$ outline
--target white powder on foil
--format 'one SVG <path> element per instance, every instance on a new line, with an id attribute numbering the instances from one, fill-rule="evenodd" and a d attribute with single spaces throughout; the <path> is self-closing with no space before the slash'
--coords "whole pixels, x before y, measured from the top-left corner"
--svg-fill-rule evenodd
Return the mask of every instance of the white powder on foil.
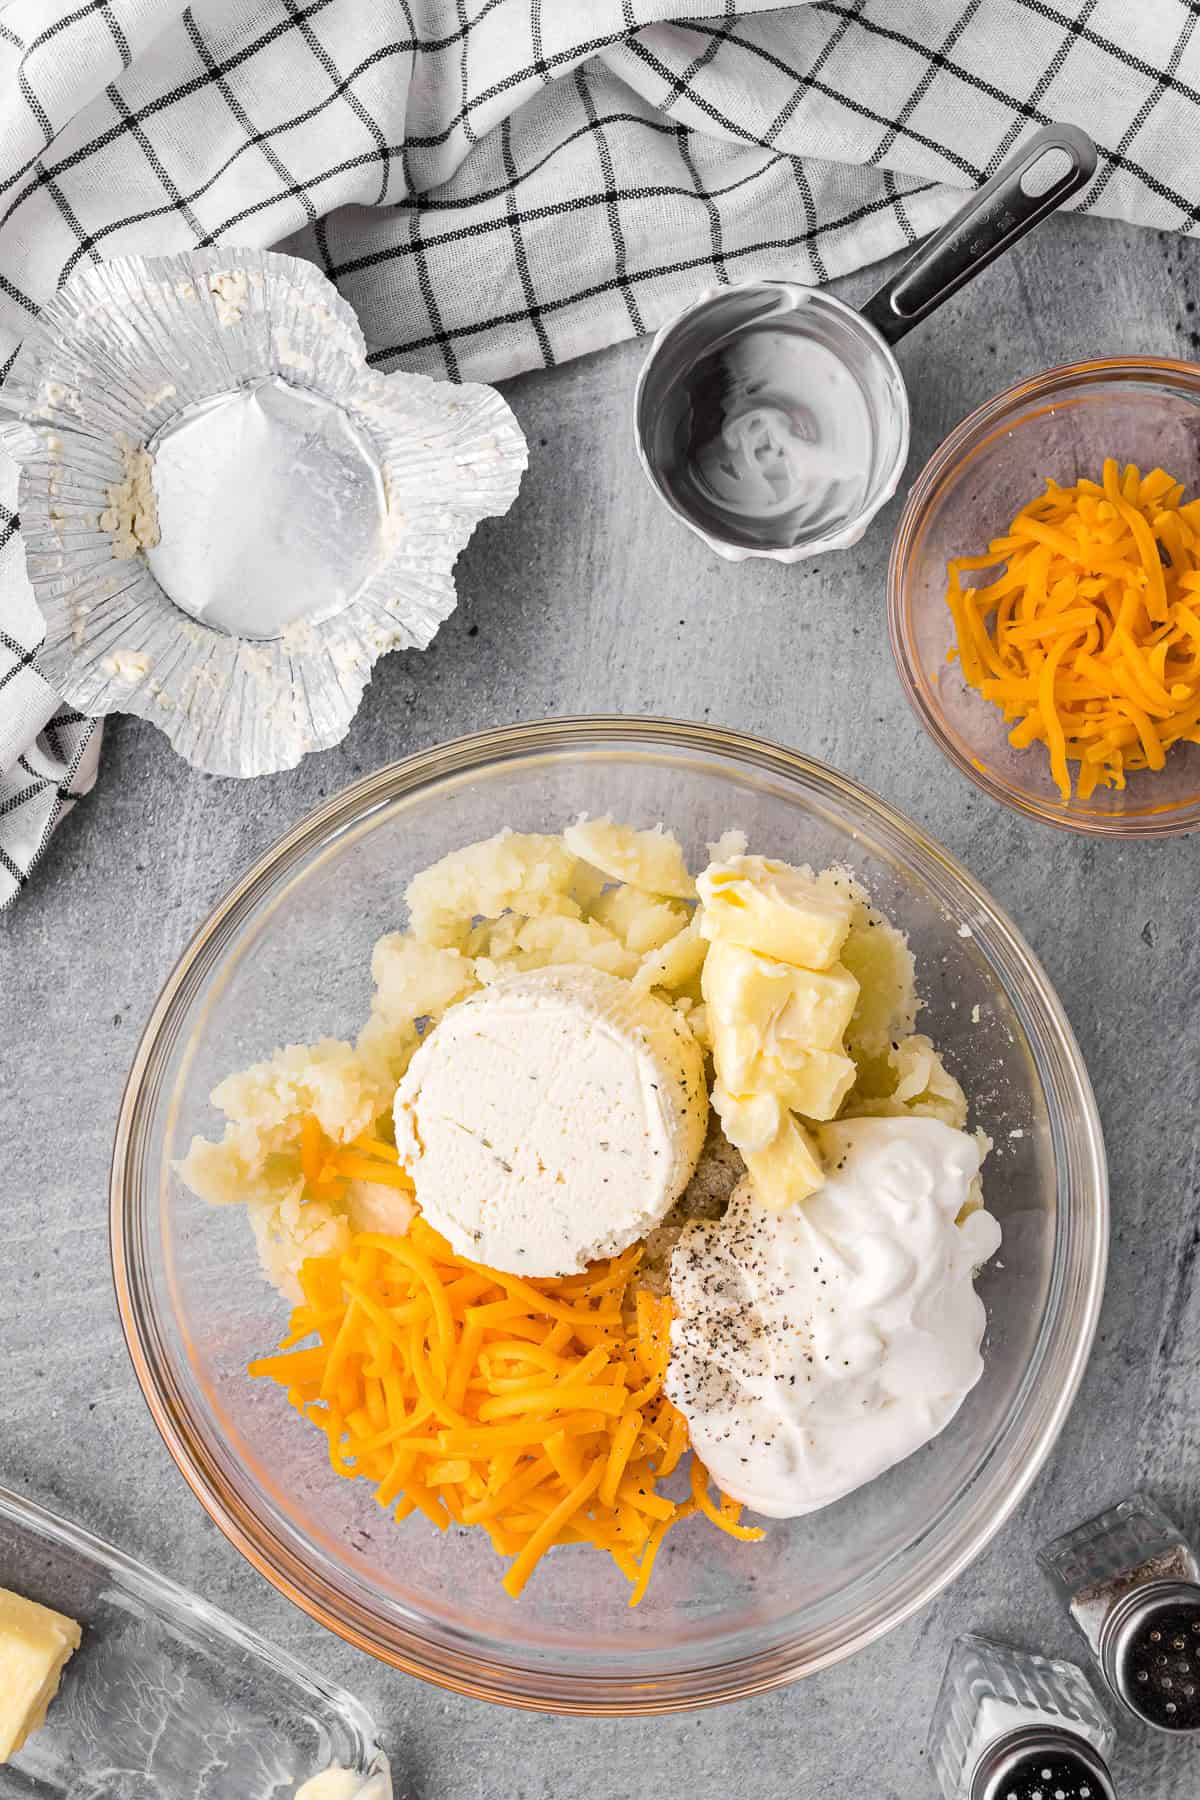
<path id="1" fill-rule="evenodd" d="M 314 366 L 312 357 L 297 348 L 293 343 L 288 333 L 281 329 L 276 329 L 272 335 L 277 358 L 281 366 L 293 368 L 305 372 L 311 372 Z"/>
<path id="2" fill-rule="evenodd" d="M 60 382 L 50 380 L 43 383 L 39 395 L 39 405 L 42 409 L 55 408 L 61 411 L 69 411 L 82 416 L 82 406 L 78 390 Z"/>
<path id="3" fill-rule="evenodd" d="M 113 677 L 129 681 L 136 681 L 145 676 L 150 667 L 150 660 L 144 652 L 118 649 L 103 658 L 100 666 Z"/>
<path id="4" fill-rule="evenodd" d="M 216 315 L 221 326 L 230 326 L 241 321 L 249 295 L 248 279 L 245 272 L 228 271 L 212 275 L 209 280 L 209 290 L 214 299 Z"/>
<path id="5" fill-rule="evenodd" d="M 123 479 L 107 488 L 108 507 L 100 513 L 99 526 L 112 537 L 114 559 L 124 561 L 131 560 L 142 550 L 157 545 L 160 540 L 156 503 L 152 481 L 152 458 L 147 448 L 125 445 L 122 450 L 124 469 Z"/>

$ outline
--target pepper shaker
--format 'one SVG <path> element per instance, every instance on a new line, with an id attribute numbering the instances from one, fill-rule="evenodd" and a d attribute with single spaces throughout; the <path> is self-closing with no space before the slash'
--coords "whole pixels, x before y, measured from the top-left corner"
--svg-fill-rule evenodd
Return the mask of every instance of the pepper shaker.
<path id="1" fill-rule="evenodd" d="M 970 1633 L 954 1643 L 935 1710 L 929 1745 L 930 1760 L 945 1800 L 1117 1800 L 1108 1764 L 1116 1734 L 1084 1672 L 1073 1664 L 1019 1651 Z"/>
<path id="2" fill-rule="evenodd" d="M 1107 1685 L 1137 1718 L 1157 1729 L 1179 1735 L 1200 1731 L 1200 1557 L 1178 1528 L 1146 1495 L 1136 1494 L 1056 1539 L 1039 1553 L 1039 1561 L 1058 1590 L 1071 1617 L 1093 1652 Z"/>

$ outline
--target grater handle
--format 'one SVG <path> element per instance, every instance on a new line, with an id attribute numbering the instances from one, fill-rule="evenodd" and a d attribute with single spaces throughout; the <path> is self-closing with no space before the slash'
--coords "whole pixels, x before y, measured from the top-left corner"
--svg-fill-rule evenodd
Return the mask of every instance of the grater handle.
<path id="1" fill-rule="evenodd" d="M 1089 182 L 1097 167 L 1097 149 L 1089 135 L 1074 125 L 1051 123 L 1039 130 L 974 193 L 962 209 L 924 243 L 889 282 L 865 303 L 860 312 L 892 345 Z M 1035 168 L 1046 157 L 1068 158 L 1063 170 L 1054 174 L 1052 162 L 1040 173 L 1050 178 L 1047 186 L 1031 180 Z"/>

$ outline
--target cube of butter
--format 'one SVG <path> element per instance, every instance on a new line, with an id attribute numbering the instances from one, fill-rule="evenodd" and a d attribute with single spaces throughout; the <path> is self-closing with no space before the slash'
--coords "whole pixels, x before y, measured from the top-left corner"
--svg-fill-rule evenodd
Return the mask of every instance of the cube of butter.
<path id="1" fill-rule="evenodd" d="M 678 840 L 661 825 L 647 831 L 615 823 L 609 816 L 587 820 L 586 815 L 564 829 L 563 840 L 571 854 L 596 868 L 609 879 L 627 883 L 650 894 L 691 899 L 696 892 Z"/>
<path id="2" fill-rule="evenodd" d="M 811 1136 L 794 1116 L 786 1115 L 778 1134 L 765 1149 L 755 1152 L 743 1152 L 755 1195 L 770 1211 L 781 1212 L 815 1192 L 823 1185 L 825 1177 L 817 1147 Z"/>
<path id="3" fill-rule="evenodd" d="M 809 871 L 760 856 L 744 855 L 709 865 L 696 882 L 702 905 L 700 932 L 711 941 L 723 940 L 805 968 L 823 970 L 835 963 L 853 921 L 850 899 L 819 885 Z"/>
<path id="4" fill-rule="evenodd" d="M 857 1079 L 857 1066 L 850 1057 L 833 1051 L 814 1051 L 784 1059 L 763 1055 L 752 1073 L 755 1088 L 773 1092 L 787 1108 L 813 1120 L 826 1121 L 834 1118 Z"/>
<path id="5" fill-rule="evenodd" d="M 750 1152 L 765 1150 L 779 1134 L 784 1113 L 779 1102 L 772 1094 L 741 1094 L 729 1092 L 718 1079 L 712 1091 L 712 1104 L 720 1119 L 725 1138 L 747 1158 Z"/>
<path id="6" fill-rule="evenodd" d="M 44 1722 L 49 1706 L 57 1691 L 64 1666 L 81 1641 L 81 1627 L 70 1618 L 6 1589 L 0 1589 L 0 1763 L 9 1759 Z"/>
<path id="7" fill-rule="evenodd" d="M 718 1081 L 727 1092 L 735 1094 L 771 1094 L 785 1107 L 814 1120 L 832 1120 L 857 1079 L 857 1068 L 852 1058 L 833 1050 L 792 1050 L 785 1056 L 756 1049 L 752 1030 L 744 1027 L 725 1027 L 714 1021 L 713 1028 L 714 1062 Z"/>
<path id="8" fill-rule="evenodd" d="M 757 1084 L 751 1078 L 759 1063 L 761 1054 L 761 1040 L 758 1032 L 752 1024 L 726 1020 L 717 1015 L 710 1002 L 706 1002 L 715 1068 L 718 1082 L 728 1093 L 747 1096 L 756 1091 Z"/>
<path id="9" fill-rule="evenodd" d="M 858 999 L 858 981 L 839 963 L 822 972 L 799 967 L 719 939 L 711 944 L 702 974 L 702 993 L 713 1017 L 756 1028 L 764 1049 L 843 1049 L 843 1037 Z"/>

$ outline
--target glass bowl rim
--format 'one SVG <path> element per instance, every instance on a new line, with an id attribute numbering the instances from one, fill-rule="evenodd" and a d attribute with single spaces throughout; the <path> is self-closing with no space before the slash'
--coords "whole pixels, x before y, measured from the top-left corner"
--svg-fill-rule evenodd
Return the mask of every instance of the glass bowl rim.
<path id="1" fill-rule="evenodd" d="M 659 1715 L 749 1697 L 834 1665 L 890 1631 L 930 1602 L 981 1553 L 1026 1493 L 1053 1447 L 1087 1366 L 1103 1295 L 1109 1232 L 1108 1180 L 1101 1124 L 1087 1071 L 1064 1010 L 1040 964 L 1008 916 L 937 842 L 867 789 L 818 760 L 749 734 L 668 718 L 585 715 L 510 725 L 453 738 L 363 776 L 311 811 L 264 852 L 200 923 L 162 987 L 139 1041 L 122 1096 L 110 1173 L 110 1253 L 117 1303 L 129 1355 L 153 1420 L 188 1486 L 224 1535 L 272 1585 L 326 1628 L 387 1664 L 458 1694 L 527 1710 L 594 1716 Z M 517 1667 L 426 1640 L 411 1629 L 368 1613 L 264 1527 L 200 1440 L 164 1352 L 140 1259 L 139 1228 L 146 1201 L 140 1178 L 140 1154 L 179 1021 L 224 946 L 261 895 L 344 829 L 361 826 L 373 812 L 446 776 L 549 755 L 630 746 L 685 750 L 722 757 L 742 768 L 812 783 L 867 816 L 927 886 L 948 881 L 972 907 L 973 935 L 983 937 L 989 964 L 1028 1036 L 1053 1126 L 1059 1215 L 1048 1291 L 1037 1341 L 999 1435 L 984 1450 L 966 1486 L 977 1490 L 946 1544 L 928 1549 L 936 1529 L 917 1534 L 901 1553 L 919 1565 L 849 1629 L 829 1628 L 827 1642 L 809 1650 L 798 1636 L 738 1658 L 686 1667 L 648 1679 Z M 960 1507 L 963 1489 L 943 1510 Z"/>
<path id="2" fill-rule="evenodd" d="M 1046 398 L 1067 387 L 1122 381 L 1134 386 L 1156 381 L 1200 403 L 1200 364 L 1169 357 L 1135 356 L 1092 359 L 1058 365 L 1011 384 L 963 418 L 933 451 L 910 488 L 893 537 L 886 580 L 888 629 L 892 653 L 904 694 L 928 735 L 946 758 L 980 790 L 1009 809 L 1063 831 L 1104 838 L 1155 839 L 1186 835 L 1200 829 L 1200 796 L 1167 814 L 1081 816 L 1053 801 L 1040 799 L 992 775 L 961 749 L 944 724 L 940 709 L 932 703 L 917 672 L 905 620 L 906 589 L 914 545 L 933 498 L 988 430 L 1018 408 Z"/>

